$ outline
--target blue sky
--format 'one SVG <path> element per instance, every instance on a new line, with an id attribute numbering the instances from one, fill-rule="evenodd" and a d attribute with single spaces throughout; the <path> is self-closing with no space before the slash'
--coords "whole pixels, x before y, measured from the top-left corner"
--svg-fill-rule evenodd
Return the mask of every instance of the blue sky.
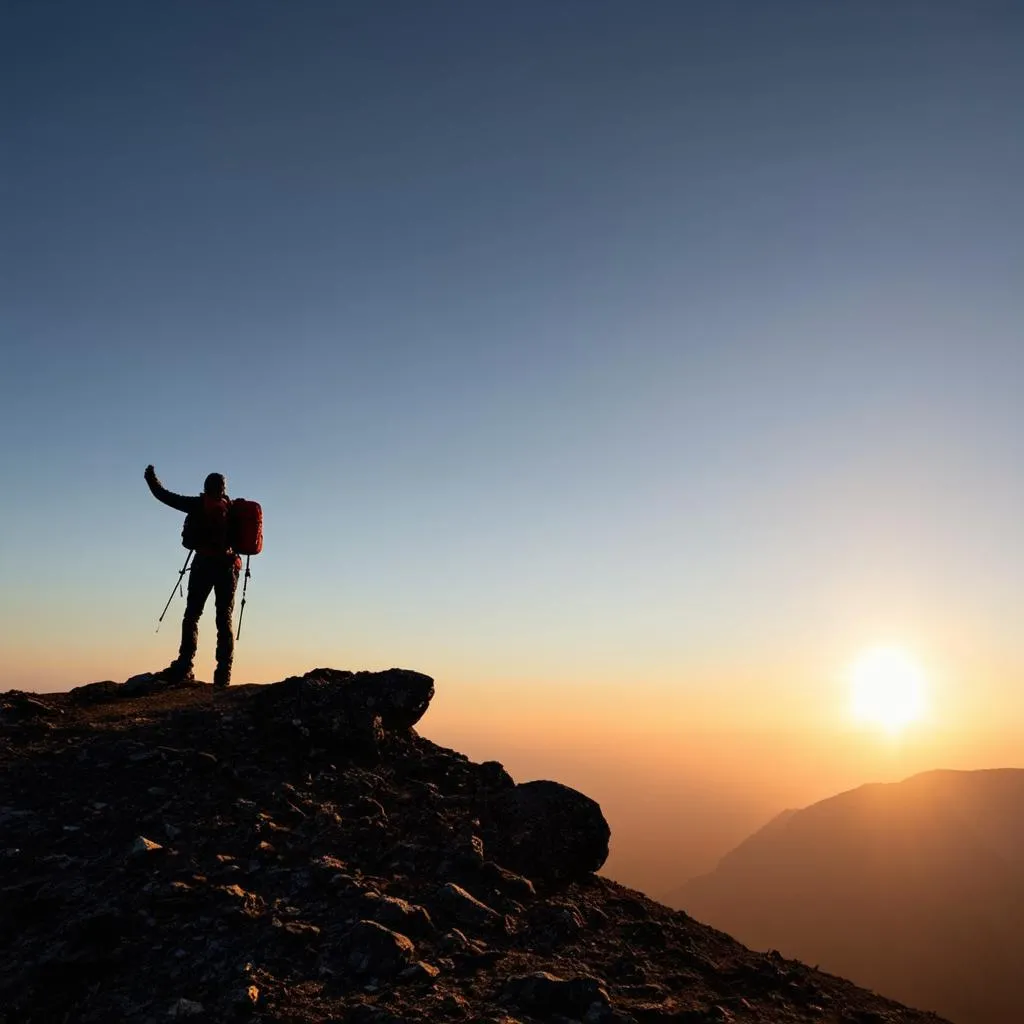
<path id="1" fill-rule="evenodd" d="M 164 665 L 172 653 L 181 599 L 158 637 L 151 632 L 181 560 L 179 516 L 150 499 L 141 472 L 152 461 L 168 487 L 195 494 L 208 471 L 224 471 L 232 493 L 264 503 L 268 545 L 254 565 L 238 672 L 262 682 L 321 663 L 353 668 L 406 664 L 447 680 L 484 715 L 497 694 L 541 706 L 554 693 L 597 684 L 613 709 L 647 698 L 685 718 L 700 698 L 749 709 L 768 684 L 775 700 L 799 705 L 858 646 L 884 635 L 917 646 L 953 680 L 990 671 L 986 700 L 1018 714 L 1021 553 L 1023 177 L 1021 9 L 1009 3 L 588 3 L 7 3 L 0 18 L 3 133 L 0 428 L 3 686 L 57 687 Z M 204 622 L 202 657 L 212 662 L 212 621 Z"/>

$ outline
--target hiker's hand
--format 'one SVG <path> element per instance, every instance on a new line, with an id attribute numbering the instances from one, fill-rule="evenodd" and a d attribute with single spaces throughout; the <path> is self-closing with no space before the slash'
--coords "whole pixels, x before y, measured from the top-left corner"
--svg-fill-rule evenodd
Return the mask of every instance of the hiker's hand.
<path id="1" fill-rule="evenodd" d="M 156 475 L 154 466 L 151 464 L 146 467 L 144 474 L 144 477 L 148 483 L 156 480 Z"/>

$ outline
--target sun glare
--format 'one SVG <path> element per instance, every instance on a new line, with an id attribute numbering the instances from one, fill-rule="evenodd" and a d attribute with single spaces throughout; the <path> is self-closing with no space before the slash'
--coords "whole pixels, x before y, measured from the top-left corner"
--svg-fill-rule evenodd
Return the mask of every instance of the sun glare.
<path id="1" fill-rule="evenodd" d="M 880 726 L 892 733 L 898 732 L 910 723 L 921 718 L 925 709 L 925 679 L 919 664 L 909 653 L 899 647 L 877 647 L 865 651 L 855 660 L 849 671 L 853 717 L 859 721 Z"/>

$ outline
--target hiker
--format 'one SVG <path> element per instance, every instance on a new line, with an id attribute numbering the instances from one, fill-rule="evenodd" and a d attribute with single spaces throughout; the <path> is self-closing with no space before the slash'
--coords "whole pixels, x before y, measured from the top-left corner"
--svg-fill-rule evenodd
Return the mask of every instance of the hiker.
<path id="1" fill-rule="evenodd" d="M 206 477 L 202 495 L 186 496 L 167 491 L 157 478 L 153 465 L 148 465 L 143 476 L 156 499 L 187 515 L 183 543 L 195 550 L 188 587 L 187 602 L 183 618 L 181 642 L 177 658 L 156 676 L 174 684 L 194 680 L 193 664 L 198 644 L 198 624 L 211 589 L 215 594 L 217 637 L 214 687 L 223 688 L 229 686 L 234 650 L 232 622 L 235 594 L 242 559 L 230 545 L 228 530 L 228 514 L 230 507 L 224 475 L 212 472 Z"/>

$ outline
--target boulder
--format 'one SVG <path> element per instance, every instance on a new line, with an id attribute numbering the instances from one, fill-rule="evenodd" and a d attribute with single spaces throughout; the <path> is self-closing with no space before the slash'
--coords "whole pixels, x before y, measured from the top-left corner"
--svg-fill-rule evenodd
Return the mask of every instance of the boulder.
<path id="1" fill-rule="evenodd" d="M 578 940 L 586 932 L 586 923 L 578 907 L 572 902 L 553 899 L 538 903 L 531 907 L 524 922 L 532 944 L 537 948 L 546 951 L 551 951 L 565 944 Z"/>
<path id="2" fill-rule="evenodd" d="M 437 966 L 421 960 L 414 963 L 403 971 L 401 975 L 405 980 L 431 983 L 437 979 L 441 972 Z"/>
<path id="3" fill-rule="evenodd" d="M 393 668 L 382 672 L 360 672 L 353 675 L 350 684 L 356 698 L 370 711 L 379 715 L 385 729 L 391 730 L 411 729 L 424 715 L 434 694 L 434 680 L 425 674 L 405 669 Z"/>
<path id="4" fill-rule="evenodd" d="M 69 692 L 70 698 L 76 702 L 84 704 L 101 703 L 114 700 L 121 695 L 122 685 L 112 680 L 103 680 L 73 687 Z"/>
<path id="5" fill-rule="evenodd" d="M 161 690 L 170 688 L 170 683 L 148 671 L 133 676 L 125 680 L 120 689 L 120 696 L 144 696 Z"/>
<path id="6" fill-rule="evenodd" d="M 450 882 L 443 885 L 437 894 L 437 904 L 454 919 L 465 925 L 477 928 L 501 927 L 505 920 L 497 911 L 478 900 L 464 889 Z"/>
<path id="7" fill-rule="evenodd" d="M 514 780 L 501 763 L 493 760 L 489 760 L 481 763 L 478 767 L 478 774 L 482 788 L 489 791 L 506 790 L 514 788 L 515 784 Z"/>
<path id="8" fill-rule="evenodd" d="M 432 934 L 435 930 L 429 914 L 425 908 L 402 899 L 376 893 L 367 893 L 362 897 L 363 911 L 379 923 L 398 929 L 402 932 L 421 936 Z"/>
<path id="9" fill-rule="evenodd" d="M 46 703 L 35 696 L 21 691 L 12 690 L 0 696 L 0 713 L 6 718 L 24 720 L 33 720 L 59 717 L 64 714 L 61 710 Z"/>
<path id="10" fill-rule="evenodd" d="M 484 882 L 495 889 L 503 895 L 519 901 L 530 900 L 536 896 L 536 891 L 532 882 L 527 878 L 513 872 L 492 861 L 488 860 L 481 863 L 479 871 L 479 878 Z"/>
<path id="11" fill-rule="evenodd" d="M 504 984 L 501 999 L 534 1016 L 546 1019 L 556 1014 L 574 1019 L 599 1018 L 610 1006 L 609 996 L 601 980 L 590 976 L 580 976 L 565 980 L 548 972 L 540 971 L 531 974 L 511 977 Z"/>
<path id="12" fill-rule="evenodd" d="M 431 677 L 413 670 L 394 668 L 377 672 L 366 671 L 354 672 L 319 667 L 289 682 L 301 689 L 301 700 L 325 709 L 341 710 L 379 716 L 385 729 L 392 731 L 411 728 L 425 713 L 434 694 L 434 683 Z"/>
<path id="13" fill-rule="evenodd" d="M 253 697 L 253 708 L 261 718 L 265 728 L 286 727 L 300 750 L 325 752 L 333 758 L 377 763 L 385 732 L 408 730 L 426 711 L 434 692 L 433 680 L 424 674 L 405 669 L 392 669 L 381 672 L 352 672 L 322 668 L 288 679 L 273 687 L 267 687 Z"/>
<path id="14" fill-rule="evenodd" d="M 409 966 L 413 959 L 415 948 L 410 939 L 373 921 L 361 920 L 353 928 L 349 936 L 349 967 L 358 975 L 381 977 L 393 976 Z"/>
<path id="15" fill-rule="evenodd" d="M 570 787 L 551 781 L 542 780 L 520 784 L 495 796 L 488 806 L 487 849 L 500 864 L 532 879 L 566 882 L 578 879 L 599 869 L 608 858 L 610 829 L 597 802 Z"/>
<path id="16" fill-rule="evenodd" d="M 159 853 L 163 851 L 164 847 L 160 844 L 144 836 L 138 835 L 129 849 L 128 855 L 132 857 L 143 857 L 150 854 Z"/>

